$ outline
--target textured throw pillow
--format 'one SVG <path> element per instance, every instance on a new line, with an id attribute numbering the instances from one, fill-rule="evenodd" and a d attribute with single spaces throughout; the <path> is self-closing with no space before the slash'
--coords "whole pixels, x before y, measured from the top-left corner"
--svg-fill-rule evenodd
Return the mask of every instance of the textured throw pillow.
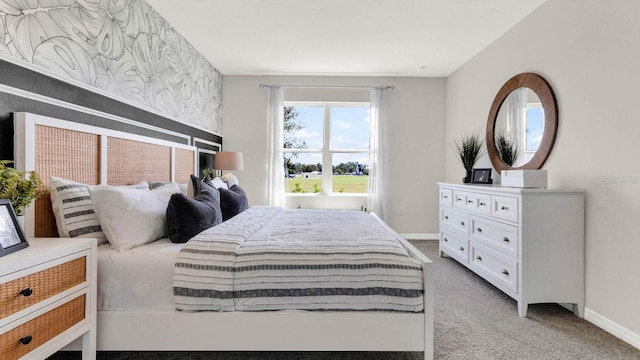
<path id="1" fill-rule="evenodd" d="M 154 190 L 116 187 L 104 185 L 94 186 L 90 192 L 100 224 L 109 242 L 114 249 L 125 250 L 150 242 L 165 236 L 166 224 L 165 216 L 168 203 L 172 194 L 181 192 L 176 184 L 168 184 L 155 189 Z"/>
<path id="2" fill-rule="evenodd" d="M 60 237 L 83 237 L 98 238 L 98 244 L 106 243 L 107 241 L 99 222 L 97 215 L 94 211 L 92 202 L 89 191 L 92 186 L 52 176 L 50 179 L 50 194 L 53 212 L 56 219 L 56 223 L 58 231 Z"/>
<path id="3" fill-rule="evenodd" d="M 244 211 L 248 208 L 248 199 L 246 194 L 244 190 L 237 185 L 233 185 L 227 190 L 222 188 L 218 189 L 220 193 L 220 206 L 222 211 L 223 221 L 225 221 Z"/>
<path id="4" fill-rule="evenodd" d="M 168 232 L 168 236 L 171 241 L 175 243 L 185 243 L 199 233 L 222 222 L 222 216 L 220 207 L 218 190 L 204 189 L 195 195 L 193 199 L 181 193 L 173 194 L 169 202 L 166 213 Z"/>
<path id="5" fill-rule="evenodd" d="M 102 229 L 97 215 L 94 210 L 94 205 L 90 195 L 90 190 L 93 186 L 76 182 L 69 180 L 52 176 L 50 179 L 50 194 L 53 212 L 56 219 L 56 223 L 58 231 L 60 237 L 76 237 L 97 238 L 99 244 L 107 243 L 107 239 Z M 145 180 L 139 183 L 134 185 L 121 186 L 127 188 L 148 189 L 148 184 Z"/>

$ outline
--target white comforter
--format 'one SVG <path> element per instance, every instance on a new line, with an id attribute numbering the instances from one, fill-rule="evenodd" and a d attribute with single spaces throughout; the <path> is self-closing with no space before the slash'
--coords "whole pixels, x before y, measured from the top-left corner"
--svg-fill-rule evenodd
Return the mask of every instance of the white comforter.
<path id="1" fill-rule="evenodd" d="M 299 310 L 386 311 L 421 312 L 423 308 L 423 283 L 421 266 L 409 255 L 395 235 L 384 227 L 376 218 L 365 212 L 324 210 L 284 210 L 272 207 L 254 207 L 219 225 L 204 231 L 185 244 L 177 258 L 174 270 L 174 299 L 179 310 L 200 311 L 222 311 Z"/>

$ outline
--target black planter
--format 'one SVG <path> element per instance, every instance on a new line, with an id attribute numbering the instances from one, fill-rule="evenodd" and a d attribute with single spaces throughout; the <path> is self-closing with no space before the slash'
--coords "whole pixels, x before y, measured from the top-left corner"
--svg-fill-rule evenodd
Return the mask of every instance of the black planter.
<path id="1" fill-rule="evenodd" d="M 462 179 L 463 181 L 463 183 L 471 183 L 471 170 L 467 170 L 466 172 L 466 176 Z"/>

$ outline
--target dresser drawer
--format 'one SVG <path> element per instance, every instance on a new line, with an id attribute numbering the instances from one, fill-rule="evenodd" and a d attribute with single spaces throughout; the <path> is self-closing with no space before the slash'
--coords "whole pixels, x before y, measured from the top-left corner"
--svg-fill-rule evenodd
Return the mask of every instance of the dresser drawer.
<path id="1" fill-rule="evenodd" d="M 87 282 L 87 261 L 85 256 L 83 256 L 55 266 L 0 284 L 0 319 L 20 311 L 84 282 Z"/>
<path id="2" fill-rule="evenodd" d="M 444 231 L 446 232 L 441 232 L 440 239 L 441 250 L 445 251 L 449 255 L 454 258 L 462 264 L 467 265 L 469 261 L 468 241 L 462 238 L 457 235 Z"/>
<path id="3" fill-rule="evenodd" d="M 490 247 L 515 259 L 518 259 L 518 228 L 515 226 L 505 224 L 476 216 L 470 216 L 471 226 L 471 230 L 470 238 L 471 240 L 480 242 Z"/>
<path id="4" fill-rule="evenodd" d="M 518 198 L 512 197 L 498 196 L 494 195 L 492 198 L 492 211 L 491 215 L 496 218 L 505 220 L 513 222 L 518 222 Z"/>
<path id="5" fill-rule="evenodd" d="M 475 244 L 471 244 L 470 249 L 470 262 L 472 269 L 490 282 L 500 288 L 505 288 L 514 293 L 518 293 L 518 284 L 517 261 L 482 247 Z"/>
<path id="6" fill-rule="evenodd" d="M 458 191 L 454 191 L 454 206 L 468 211 L 484 215 L 490 215 L 491 211 L 491 195 L 486 194 L 471 192 Z"/>
<path id="7" fill-rule="evenodd" d="M 441 225 L 445 228 L 456 232 L 466 237 L 469 233 L 469 215 L 466 213 L 458 211 L 444 207 L 440 207 L 441 215 Z"/>
<path id="8" fill-rule="evenodd" d="M 27 354 L 66 330 L 85 319 L 86 295 L 82 295 L 12 329 L 0 335 L 0 359 L 17 359 Z"/>
<path id="9" fill-rule="evenodd" d="M 439 194 L 439 202 L 441 206 L 452 206 L 453 204 L 453 190 L 451 189 L 441 188 Z"/>

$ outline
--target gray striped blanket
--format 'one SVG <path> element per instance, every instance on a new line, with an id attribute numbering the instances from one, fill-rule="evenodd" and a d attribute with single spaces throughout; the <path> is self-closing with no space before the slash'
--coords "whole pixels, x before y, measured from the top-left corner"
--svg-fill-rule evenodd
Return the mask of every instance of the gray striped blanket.
<path id="1" fill-rule="evenodd" d="M 421 266 L 407 252 L 400 242 L 370 214 L 356 211 L 312 210 L 285 210 L 273 207 L 253 207 L 219 225 L 204 231 L 185 244 L 177 258 L 174 270 L 174 296 L 177 310 L 195 311 L 327 310 L 346 311 L 388 311 L 423 312 L 423 283 Z"/>

